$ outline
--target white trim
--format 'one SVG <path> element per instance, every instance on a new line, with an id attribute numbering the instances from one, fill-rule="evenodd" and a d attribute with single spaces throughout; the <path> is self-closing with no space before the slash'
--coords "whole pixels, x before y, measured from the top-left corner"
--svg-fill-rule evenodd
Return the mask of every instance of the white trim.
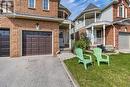
<path id="1" fill-rule="evenodd" d="M 24 31 L 20 29 L 20 50 L 21 48 L 20 52 L 20 56 L 23 56 L 23 51 L 22 53 L 23 48 L 23 44 L 22 46 L 23 42 L 22 38 L 23 40 L 22 35 L 23 37 L 22 31 Z"/>
<path id="2" fill-rule="evenodd" d="M 30 0 L 28 0 L 28 8 L 33 8 L 31 9 L 36 8 L 36 0 L 34 0 L 34 7 L 30 7 Z"/>
<path id="3" fill-rule="evenodd" d="M 51 21 L 60 22 L 60 23 L 64 21 L 64 19 L 60 18 L 50 17 L 40 16 L 32 15 L 28 15 L 24 14 L 26 15 L 22 14 L 13 13 L 11 14 L 6 14 L 4 15 L 10 18 L 18 18 L 31 19 L 38 20 Z"/>
<path id="4" fill-rule="evenodd" d="M 125 6 L 122 4 L 118 6 L 117 13 L 117 17 L 120 17 L 125 18 Z M 122 8 L 122 13 L 121 11 L 122 14 L 120 16 L 120 8 Z"/>
<path id="5" fill-rule="evenodd" d="M 86 16 L 85 18 L 86 15 L 84 13 L 84 26 L 86 26 Z"/>
<path id="6" fill-rule="evenodd" d="M 114 44 L 114 48 L 115 46 L 115 34 L 116 30 L 115 32 L 115 26 L 113 24 L 113 32 L 114 42 L 113 40 Z"/>
<path id="7" fill-rule="evenodd" d="M 106 43 L 106 40 L 105 35 L 106 37 L 105 32 L 106 27 L 104 23 L 103 28 L 103 43 L 105 47 Z"/>
<path id="8" fill-rule="evenodd" d="M 91 40 L 93 46 L 94 44 L 94 26 L 92 26 L 91 31 L 92 31 L 91 34 Z"/>
<path id="9" fill-rule="evenodd" d="M 128 8 L 125 8 L 125 18 L 129 17 L 128 16 Z"/>
<path id="10" fill-rule="evenodd" d="M 72 43 L 71 40 L 71 26 L 72 28 L 71 23 L 70 21 L 69 28 L 69 48 L 71 49 L 72 48 L 71 43 Z"/>
<path id="11" fill-rule="evenodd" d="M 125 8 L 123 4 L 122 6 L 122 10 L 123 8 L 122 12 L 122 16 L 124 19 L 125 15 Z"/>
<path id="12" fill-rule="evenodd" d="M 117 17 L 119 17 L 119 7 L 118 5 L 117 12 Z"/>
<path id="13" fill-rule="evenodd" d="M 42 0 L 42 8 L 43 10 L 48 10 L 46 11 L 50 10 L 50 0 L 48 0 L 48 8 L 46 9 L 44 7 L 44 1 L 46 0 Z"/>
<path id="14" fill-rule="evenodd" d="M 85 27 L 87 30 L 87 28 L 91 28 L 93 26 L 102 25 L 106 24 L 104 25 L 112 25 L 112 22 L 107 22 L 103 21 L 105 22 L 99 22 L 93 23 Z"/>
<path id="15" fill-rule="evenodd" d="M 54 31 L 50 31 L 52 32 L 52 56 L 54 56 Z"/>
<path id="16" fill-rule="evenodd" d="M 97 15 L 96 11 L 94 12 L 95 18 L 95 24 L 97 21 Z"/>

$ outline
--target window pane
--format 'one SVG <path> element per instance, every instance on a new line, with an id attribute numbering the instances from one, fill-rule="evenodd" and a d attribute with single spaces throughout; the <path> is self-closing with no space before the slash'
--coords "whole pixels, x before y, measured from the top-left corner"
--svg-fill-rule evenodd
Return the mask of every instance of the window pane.
<path id="1" fill-rule="evenodd" d="M 102 36 L 102 31 L 100 30 L 98 30 L 96 31 L 97 35 L 96 33 L 97 37 L 97 38 L 101 38 L 102 37 L 101 34 Z"/>
<path id="2" fill-rule="evenodd" d="M 33 0 L 29 0 L 29 7 L 34 8 L 35 6 L 35 1 Z"/>
<path id="3" fill-rule="evenodd" d="M 47 9 L 48 11 L 49 7 L 49 0 L 43 0 L 43 9 Z"/>

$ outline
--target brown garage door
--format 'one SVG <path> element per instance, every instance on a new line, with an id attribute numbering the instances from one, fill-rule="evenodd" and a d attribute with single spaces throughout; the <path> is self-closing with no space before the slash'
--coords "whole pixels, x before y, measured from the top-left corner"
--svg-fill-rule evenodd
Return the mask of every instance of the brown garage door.
<path id="1" fill-rule="evenodd" d="M 0 57 L 4 57 L 7 56 L 5 57 L 10 56 L 10 33 L 8 29 L 0 29 Z"/>
<path id="2" fill-rule="evenodd" d="M 27 31 L 23 31 L 23 36 L 22 34 L 23 38 L 23 41 L 22 39 L 23 45 L 23 53 L 24 57 L 26 55 L 39 55 L 52 54 L 52 33 L 50 32 L 39 32 L 41 31 L 37 32 Z"/>

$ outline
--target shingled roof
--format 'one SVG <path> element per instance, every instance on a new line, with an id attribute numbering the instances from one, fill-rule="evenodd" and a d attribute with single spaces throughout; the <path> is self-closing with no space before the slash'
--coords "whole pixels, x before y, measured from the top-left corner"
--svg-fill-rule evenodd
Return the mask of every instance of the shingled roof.
<path id="1" fill-rule="evenodd" d="M 100 8 L 95 5 L 91 3 L 85 8 L 86 9 L 82 12 L 85 12 L 97 9 L 98 10 L 100 10 Z"/>
<path id="2" fill-rule="evenodd" d="M 59 8 L 62 9 L 66 10 L 69 14 L 70 16 L 71 14 L 71 13 L 66 7 L 61 4 L 59 4 Z"/>

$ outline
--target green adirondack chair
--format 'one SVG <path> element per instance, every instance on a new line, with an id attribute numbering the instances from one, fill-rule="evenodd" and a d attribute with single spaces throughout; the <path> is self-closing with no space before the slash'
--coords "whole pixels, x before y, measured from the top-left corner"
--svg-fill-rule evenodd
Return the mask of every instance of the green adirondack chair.
<path id="1" fill-rule="evenodd" d="M 78 61 L 79 63 L 83 63 L 85 68 L 86 71 L 87 69 L 87 64 L 92 64 L 92 57 L 89 55 L 83 54 L 83 50 L 80 48 L 76 48 L 75 50 L 76 56 L 79 60 Z"/>
<path id="2" fill-rule="evenodd" d="M 100 66 L 100 62 L 103 62 L 108 63 L 109 66 L 109 56 L 108 55 L 102 54 L 102 49 L 98 48 L 94 48 L 93 51 L 94 56 L 98 59 L 97 60 L 98 66 Z M 103 55 L 106 57 L 107 58 L 103 58 Z"/>

